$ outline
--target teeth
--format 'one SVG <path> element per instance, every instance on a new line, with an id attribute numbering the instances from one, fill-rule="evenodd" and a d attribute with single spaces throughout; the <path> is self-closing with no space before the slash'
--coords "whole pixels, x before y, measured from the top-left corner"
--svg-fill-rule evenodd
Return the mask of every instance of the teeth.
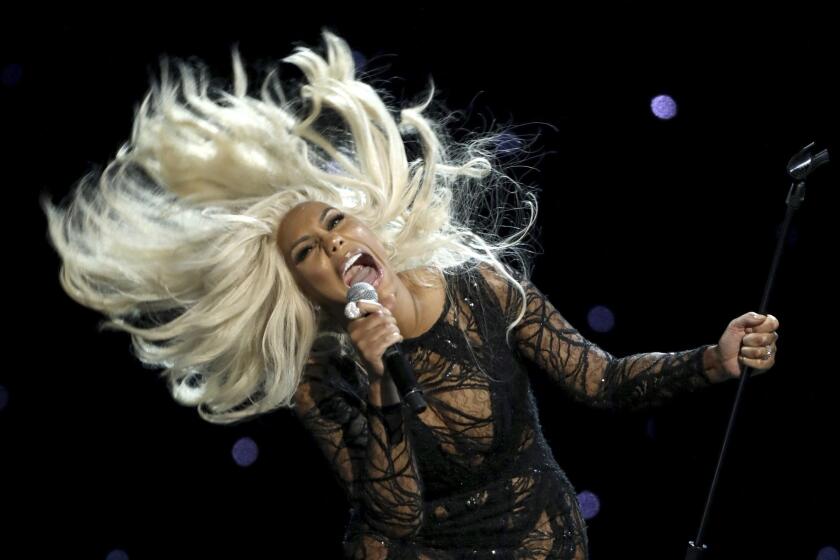
<path id="1" fill-rule="evenodd" d="M 346 261 L 342 275 L 346 274 L 348 270 L 354 263 L 362 254 L 362 252 L 360 252 L 355 255 L 351 257 Z"/>

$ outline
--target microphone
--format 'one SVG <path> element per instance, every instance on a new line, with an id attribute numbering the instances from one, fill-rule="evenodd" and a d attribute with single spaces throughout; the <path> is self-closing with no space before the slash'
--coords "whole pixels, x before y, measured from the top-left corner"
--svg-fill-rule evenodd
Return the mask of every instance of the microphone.
<path id="1" fill-rule="evenodd" d="M 382 358 L 385 366 L 395 384 L 403 402 L 408 403 L 416 414 L 422 413 L 426 409 L 427 405 L 422 392 L 419 388 L 413 371 L 403 352 L 400 343 L 395 343 L 386 349 Z M 365 282 L 359 282 L 352 285 L 348 291 L 347 296 L 348 303 L 363 300 L 378 302 L 378 295 L 373 286 Z"/>
<path id="2" fill-rule="evenodd" d="M 790 159 L 787 166 L 787 171 L 790 176 L 798 180 L 803 180 L 815 170 L 819 167 L 829 162 L 829 152 L 825 149 L 814 155 L 811 151 L 815 143 L 811 142 Z"/>

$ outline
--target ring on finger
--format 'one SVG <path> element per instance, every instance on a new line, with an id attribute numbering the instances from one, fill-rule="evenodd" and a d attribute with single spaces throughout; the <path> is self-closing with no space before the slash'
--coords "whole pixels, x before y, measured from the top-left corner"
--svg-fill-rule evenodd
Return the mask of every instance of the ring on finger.
<path id="1" fill-rule="evenodd" d="M 345 317 L 352 320 L 361 317 L 361 312 L 358 307 L 355 301 L 352 301 L 347 303 L 344 310 Z"/>

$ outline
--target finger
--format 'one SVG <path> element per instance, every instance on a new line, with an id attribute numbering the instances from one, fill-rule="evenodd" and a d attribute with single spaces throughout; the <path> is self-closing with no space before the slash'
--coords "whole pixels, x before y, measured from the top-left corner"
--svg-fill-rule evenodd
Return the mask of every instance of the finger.
<path id="1" fill-rule="evenodd" d="M 403 341 L 403 337 L 399 331 L 395 326 L 387 326 L 379 331 L 377 338 L 382 346 L 381 350 L 383 351 L 394 343 Z"/>
<path id="2" fill-rule="evenodd" d="M 375 314 L 372 314 L 360 319 L 359 332 L 363 334 L 363 336 L 376 337 L 380 330 L 395 330 L 399 331 L 395 318 L 391 316 Z"/>
<path id="3" fill-rule="evenodd" d="M 362 342 L 360 348 L 368 361 L 373 363 L 381 359 L 387 348 L 402 341 L 403 337 L 399 331 L 394 327 L 385 327 L 384 329 L 380 329 Z"/>
<path id="4" fill-rule="evenodd" d="M 380 339 L 376 347 L 376 354 L 380 360 L 384 355 L 388 348 L 403 341 L 403 337 L 397 332 L 393 332 L 388 334 L 384 338 Z"/>
<path id="5" fill-rule="evenodd" d="M 402 342 L 405 338 L 397 331 L 389 330 L 378 334 L 375 338 L 368 339 L 360 344 L 359 347 L 368 360 L 374 360 L 382 357 L 386 350 L 393 345 Z"/>
<path id="6" fill-rule="evenodd" d="M 377 313 L 386 314 L 391 314 L 390 310 L 385 307 L 377 302 L 370 300 L 358 300 L 356 303 L 363 316 L 367 314 Z"/>
<path id="7" fill-rule="evenodd" d="M 349 301 L 345 307 L 345 317 L 349 319 L 351 322 L 358 322 L 360 318 L 370 315 L 374 315 L 376 314 L 383 315 L 385 314 L 382 307 L 378 303 L 367 300 Z"/>
<path id="8" fill-rule="evenodd" d="M 750 358 L 743 356 L 739 355 L 739 361 L 743 366 L 750 367 L 754 369 L 761 370 L 768 369 L 774 365 L 776 357 L 772 356 L 768 359 L 760 359 Z"/>
<path id="9" fill-rule="evenodd" d="M 765 316 L 752 312 L 748 312 L 731 321 L 729 327 L 741 331 L 749 333 L 754 331 L 755 327 L 761 324 L 765 320 Z"/>
<path id="10" fill-rule="evenodd" d="M 780 324 L 777 318 L 769 314 L 767 314 L 764 319 L 760 324 L 754 326 L 748 327 L 744 330 L 748 333 L 761 332 L 771 332 L 777 330 Z"/>
<path id="11" fill-rule="evenodd" d="M 360 340 L 371 338 L 376 338 L 378 329 L 385 328 L 399 331 L 396 320 L 393 316 L 385 315 L 381 315 L 377 313 L 372 313 L 353 320 L 348 326 L 348 331 L 353 339 Z"/>
<path id="12" fill-rule="evenodd" d="M 770 351 L 770 357 L 774 357 L 776 352 L 776 347 L 773 345 L 765 345 L 767 346 L 753 347 L 742 347 L 739 352 L 740 356 L 758 360 L 768 360 L 768 348 Z"/>
<path id="13" fill-rule="evenodd" d="M 778 339 L 778 333 L 773 332 L 769 333 L 758 333 L 748 334 L 743 337 L 742 342 L 743 346 L 750 346 L 757 347 L 770 345 L 775 343 Z"/>

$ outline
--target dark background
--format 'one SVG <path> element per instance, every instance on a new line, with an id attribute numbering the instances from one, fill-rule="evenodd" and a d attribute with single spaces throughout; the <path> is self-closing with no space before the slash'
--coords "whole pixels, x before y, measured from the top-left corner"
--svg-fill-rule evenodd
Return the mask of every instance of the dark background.
<path id="1" fill-rule="evenodd" d="M 129 135 L 133 116 L 162 54 L 203 59 L 219 77 L 229 77 L 229 49 L 237 43 L 253 74 L 301 43 L 321 49 L 320 30 L 324 25 L 349 41 L 397 101 L 416 100 L 432 76 L 449 109 L 468 111 L 463 128 L 480 128 L 494 121 L 516 125 L 515 133 L 540 134 L 532 149 L 543 155 L 522 178 L 540 189 L 540 244 L 532 279 L 585 337 L 614 354 L 682 350 L 717 341 L 730 319 L 758 308 L 790 185 L 785 162 L 807 142 L 837 147 L 838 49 L 818 12 L 780 9 L 774 23 L 722 13 L 669 14 L 501 8 L 468 11 L 368 6 L 340 11 L 324 8 L 297 13 L 249 12 L 230 5 L 209 20 L 139 8 L 131 17 L 77 16 L 7 19 L 0 60 L 6 74 L 0 89 L 3 136 L 6 335 L 1 383 L 9 397 L 0 419 L 2 473 L 0 558 L 56 557 L 103 558 L 118 548 L 132 558 L 338 558 L 347 510 L 340 490 L 314 443 L 286 409 L 238 426 L 212 426 L 173 402 L 155 373 L 144 369 L 130 356 L 128 335 L 97 332 L 100 317 L 70 301 L 57 284 L 58 258 L 46 241 L 46 223 L 36 201 L 42 191 L 62 198 L 84 173 L 108 161 Z M 823 546 L 839 547 L 837 317 L 834 296 L 837 164 L 815 174 L 788 240 L 768 310 L 781 321 L 776 368 L 750 381 L 706 533 L 714 558 L 815 558 Z M 737 383 L 724 383 L 647 412 L 614 414 L 581 408 L 536 370 L 530 372 L 546 437 L 574 486 L 599 496 L 601 511 L 588 522 L 592 558 L 681 558 L 699 523 Z M 231 445 L 245 435 L 259 444 L 259 460 L 248 468 L 238 467 L 231 458 Z M 615 313 L 616 326 L 609 334 L 592 331 L 586 320 L 592 306 L 605 305 Z M 650 99 L 659 94 L 672 95 L 680 106 L 676 118 L 664 122 L 651 115 Z"/>

